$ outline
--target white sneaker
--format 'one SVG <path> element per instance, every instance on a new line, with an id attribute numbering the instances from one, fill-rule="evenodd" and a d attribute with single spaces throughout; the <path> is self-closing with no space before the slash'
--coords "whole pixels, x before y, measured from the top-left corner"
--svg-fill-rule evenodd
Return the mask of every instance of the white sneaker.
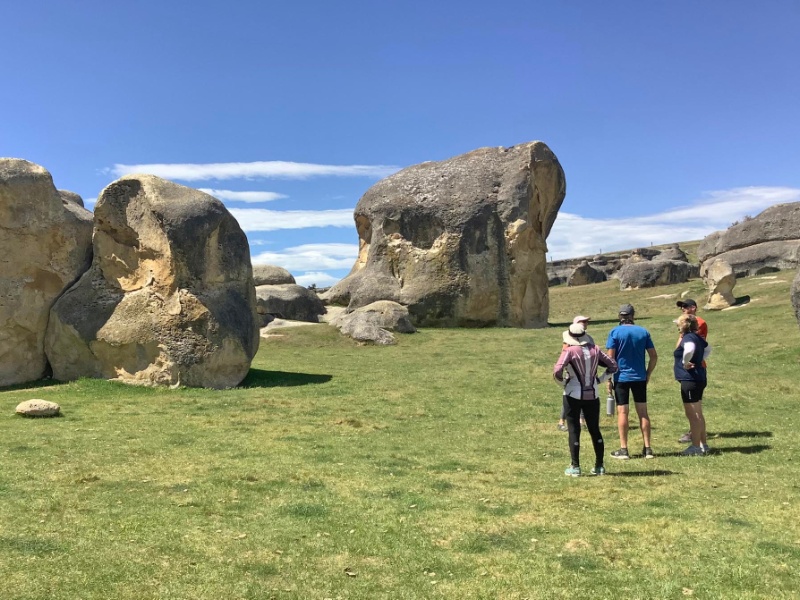
<path id="1" fill-rule="evenodd" d="M 681 436 L 678 440 L 679 443 L 692 443 L 691 434 L 692 433 L 688 432 L 687 433 Z"/>

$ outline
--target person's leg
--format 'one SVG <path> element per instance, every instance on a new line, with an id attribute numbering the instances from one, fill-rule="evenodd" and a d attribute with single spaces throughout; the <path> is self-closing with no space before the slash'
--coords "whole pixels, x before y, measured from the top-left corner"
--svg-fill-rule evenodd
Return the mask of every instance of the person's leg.
<path id="1" fill-rule="evenodd" d="M 643 439 L 644 447 L 651 448 L 651 422 L 649 416 L 647 405 L 647 381 L 637 382 L 631 388 L 634 399 L 636 411 L 638 416 Z"/>
<path id="2" fill-rule="evenodd" d="M 604 441 L 601 434 L 599 425 L 600 417 L 600 402 L 597 398 L 596 400 L 583 402 L 583 414 L 586 421 L 586 425 L 591 437 L 595 455 L 595 466 L 599 467 L 604 465 Z"/>
<path id="3" fill-rule="evenodd" d="M 701 402 L 684 402 L 684 408 L 687 419 L 689 422 L 692 441 L 692 445 L 698 448 L 705 443 L 701 440 L 703 436 L 702 431 L 704 428 L 704 420 L 702 416 L 702 409 Z"/>
<path id="4" fill-rule="evenodd" d="M 615 389 L 615 394 L 617 405 L 617 423 L 620 441 L 620 447 L 627 450 L 628 440 L 628 431 L 629 427 L 628 423 L 629 407 L 629 387 L 626 383 L 617 382 Z"/>
<path id="5" fill-rule="evenodd" d="M 581 430 L 579 421 L 580 407 L 580 401 L 572 398 L 568 396 L 564 396 L 566 407 L 566 412 L 565 417 L 569 433 L 569 443 L 571 462 L 572 467 L 580 467 L 580 434 Z"/>
<path id="6" fill-rule="evenodd" d="M 567 408 L 566 395 L 562 396 L 562 404 L 559 422 L 557 428 L 562 431 L 566 431 L 567 430 L 565 422 L 566 412 Z"/>

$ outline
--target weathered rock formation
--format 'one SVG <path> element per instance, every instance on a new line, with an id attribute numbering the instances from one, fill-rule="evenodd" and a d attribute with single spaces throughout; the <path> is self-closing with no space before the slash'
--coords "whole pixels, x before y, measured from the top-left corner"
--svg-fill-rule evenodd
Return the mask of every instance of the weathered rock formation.
<path id="1" fill-rule="evenodd" d="M 339 328 L 342 333 L 351 337 L 357 341 L 374 343 L 378 345 L 387 345 L 395 343 L 395 339 L 391 332 L 412 333 L 417 332 L 409 318 L 409 313 L 407 308 L 395 302 L 389 301 L 377 301 L 348 313 L 343 313 L 330 320 L 331 325 Z"/>
<path id="2" fill-rule="evenodd" d="M 91 258 L 92 214 L 76 202 L 63 197 L 80 197 L 70 192 L 60 193 L 54 185 L 50 173 L 40 166 L 21 159 L 1 158 L 0 163 L 0 387 L 35 380 L 45 375 L 46 365 L 44 343 L 49 311 L 58 296 L 88 268 Z"/>
<path id="3" fill-rule="evenodd" d="M 268 265 L 253 265 L 253 276 L 254 282 L 257 287 L 263 285 L 271 285 L 294 284 L 296 283 L 295 279 L 288 270 L 278 266 Z"/>
<path id="4" fill-rule="evenodd" d="M 704 276 L 705 282 L 709 290 L 709 295 L 707 303 L 704 308 L 706 310 L 720 310 L 726 308 L 735 304 L 735 297 L 732 292 L 736 282 L 736 276 L 731 266 L 723 260 L 716 259 L 709 262 L 704 270 Z"/>
<path id="5" fill-rule="evenodd" d="M 360 200 L 354 212 L 360 247 L 358 259 L 348 276 L 329 290 L 326 297 L 333 304 L 347 304 L 350 310 L 381 300 L 393 300 L 408 307 L 413 323 L 428 326 L 486 326 L 491 325 L 527 327 L 547 326 L 548 292 L 545 252 L 547 238 L 565 194 L 565 177 L 557 158 L 543 142 L 533 142 L 508 148 L 484 148 L 440 162 L 429 162 L 409 167 L 375 184 Z"/>
<path id="6" fill-rule="evenodd" d="M 26 417 L 53 417 L 60 416 L 60 405 L 52 402 L 39 399 L 32 399 L 18 404 L 15 409 L 16 414 Z"/>
<path id="7" fill-rule="evenodd" d="M 642 260 L 627 263 L 619 270 L 620 290 L 644 288 L 685 282 L 696 272 L 696 268 L 684 261 L 662 260 L 657 261 Z"/>
<path id="8" fill-rule="evenodd" d="M 260 285 L 255 288 L 257 299 L 257 311 L 261 318 L 261 325 L 264 326 L 274 318 L 312 322 L 318 322 L 320 315 L 324 314 L 326 309 L 316 293 L 302 286 L 293 283 L 278 285 Z"/>
<path id="9" fill-rule="evenodd" d="M 715 232 L 704 239 L 698 249 L 698 257 L 702 264 L 712 259 L 719 259 L 728 262 L 738 277 L 758 274 L 785 269 L 792 269 L 800 266 L 800 202 L 774 205 L 753 218 L 748 218 L 724 231 Z"/>
<path id="10" fill-rule="evenodd" d="M 602 282 L 607 280 L 605 273 L 601 270 L 593 268 L 588 261 L 583 261 L 570 275 L 567 281 L 567 286 L 579 286 Z"/>
<path id="11" fill-rule="evenodd" d="M 680 247 L 678 243 L 670 245 L 666 248 L 660 251 L 659 253 L 652 257 L 652 260 L 672 260 L 684 262 L 689 262 L 686 254 Z"/>
<path id="12" fill-rule="evenodd" d="M 254 288 L 247 239 L 238 224 L 221 202 L 202 192 L 147 175 L 131 175 L 112 183 L 102 191 L 94 212 L 94 257 L 90 269 L 52 306 L 46 339 L 46 352 L 56 379 L 71 380 L 82 376 L 122 380 L 129 383 L 224 388 L 237 385 L 247 373 L 259 341 Z"/>

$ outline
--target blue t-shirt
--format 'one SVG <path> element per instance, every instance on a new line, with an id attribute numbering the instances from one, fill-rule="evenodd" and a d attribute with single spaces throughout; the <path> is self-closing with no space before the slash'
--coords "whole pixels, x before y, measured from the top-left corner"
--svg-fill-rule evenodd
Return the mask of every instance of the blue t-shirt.
<path id="1" fill-rule="evenodd" d="M 647 350 L 654 347 L 650 334 L 645 328 L 637 325 L 619 325 L 610 331 L 606 344 L 606 348 L 615 352 L 614 356 L 619 368 L 618 372 L 614 376 L 614 381 L 628 382 L 645 381 L 647 377 L 647 373 L 645 356 Z"/>

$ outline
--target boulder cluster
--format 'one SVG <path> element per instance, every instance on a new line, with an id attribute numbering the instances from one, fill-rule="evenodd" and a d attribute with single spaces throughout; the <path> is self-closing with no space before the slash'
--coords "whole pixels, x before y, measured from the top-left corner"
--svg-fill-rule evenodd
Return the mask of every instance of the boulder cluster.
<path id="1" fill-rule="evenodd" d="M 55 379 L 70 380 L 85 377 L 112 379 L 135 384 L 226 388 L 238 385 L 247 373 L 259 341 L 255 291 L 247 239 L 238 224 L 221 202 L 202 192 L 148 175 L 129 175 L 110 184 L 100 193 L 93 216 L 74 193 L 56 191 L 49 173 L 38 165 L 19 159 L 0 159 L 0 253 L 4 275 L 0 288 L 0 386 L 43 378 L 49 366 Z"/>

